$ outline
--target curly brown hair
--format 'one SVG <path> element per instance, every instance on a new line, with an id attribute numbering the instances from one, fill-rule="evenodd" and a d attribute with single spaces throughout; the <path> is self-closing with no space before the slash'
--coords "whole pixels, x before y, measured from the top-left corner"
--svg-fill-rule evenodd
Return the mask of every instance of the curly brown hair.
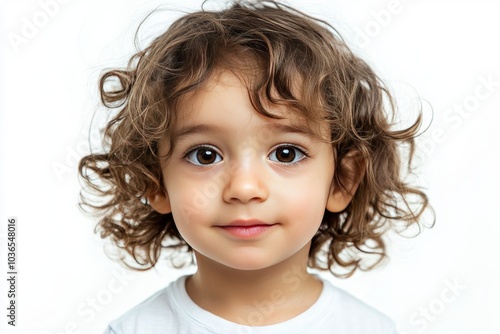
<path id="1" fill-rule="evenodd" d="M 152 209 L 146 200 L 150 195 L 163 190 L 158 143 L 172 132 L 180 99 L 187 94 L 201 88 L 215 71 L 222 70 L 248 74 L 253 78 L 248 86 L 248 94 L 257 112 L 275 118 L 264 106 L 271 104 L 285 105 L 309 119 L 328 122 L 335 154 L 334 184 L 341 187 L 346 178 L 356 178 L 364 174 L 350 204 L 341 212 L 325 212 L 321 226 L 312 240 L 309 256 L 309 267 L 330 271 L 337 276 L 349 276 L 357 269 L 367 270 L 379 262 L 386 254 L 383 234 L 397 222 L 403 222 L 405 227 L 419 223 L 429 201 L 425 193 L 405 181 L 404 165 L 411 172 L 411 161 L 415 148 L 414 139 L 421 125 L 421 116 L 409 128 L 394 130 L 395 105 L 389 92 L 370 66 L 351 51 L 335 29 L 329 24 L 275 1 L 235 1 L 228 8 L 218 11 L 203 10 L 184 15 L 148 46 L 134 55 L 125 69 L 111 69 L 101 76 L 99 85 L 102 102 L 107 110 L 118 110 L 104 129 L 104 153 L 89 154 L 80 160 L 79 172 L 86 186 L 81 194 L 82 206 L 99 214 L 101 218 L 96 228 L 103 238 L 109 237 L 121 249 L 125 250 L 143 270 L 153 268 L 164 250 L 171 250 L 171 260 L 180 249 L 192 254 L 192 250 L 179 233 L 171 214 L 161 214 Z M 354 153 L 359 158 L 354 166 L 343 163 L 345 157 Z M 378 261 L 366 265 L 364 253 L 376 254 Z M 86 192 L 97 193 L 101 201 L 91 200 Z M 293 87 L 300 81 L 300 97 Z M 343 274 L 334 269 L 338 265 Z"/>

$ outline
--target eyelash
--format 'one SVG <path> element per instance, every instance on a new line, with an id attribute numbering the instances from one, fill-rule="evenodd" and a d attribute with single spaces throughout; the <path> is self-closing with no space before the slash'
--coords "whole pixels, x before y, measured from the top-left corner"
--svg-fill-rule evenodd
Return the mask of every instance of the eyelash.
<path id="1" fill-rule="evenodd" d="M 295 151 L 295 154 L 300 153 L 298 154 L 303 156 L 297 161 L 293 162 L 286 162 L 270 160 L 284 166 L 295 166 L 305 161 L 309 156 L 308 152 L 303 148 L 293 144 L 281 144 L 274 147 L 268 155 L 268 160 L 271 155 L 276 155 L 276 151 L 281 148 L 289 148 Z M 202 149 L 212 150 L 220 159 L 222 161 L 223 159 L 221 155 L 215 147 L 214 145 L 208 144 L 204 144 L 189 148 L 183 155 L 183 161 L 193 166 L 201 168 L 209 166 L 220 161 L 208 164 L 198 164 L 189 159 L 189 156 L 198 151 Z"/>

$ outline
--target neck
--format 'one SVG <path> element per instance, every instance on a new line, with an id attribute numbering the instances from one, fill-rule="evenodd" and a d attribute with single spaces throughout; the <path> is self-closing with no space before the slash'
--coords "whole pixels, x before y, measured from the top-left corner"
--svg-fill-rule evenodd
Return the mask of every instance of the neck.
<path id="1" fill-rule="evenodd" d="M 287 320 L 303 312 L 315 302 L 321 293 L 322 285 L 316 278 L 307 272 L 307 264 L 309 247 L 308 245 L 293 256 L 279 263 L 267 268 L 256 270 L 237 270 L 223 265 L 195 252 L 198 266 L 198 271 L 187 280 L 186 287 L 188 294 L 194 302 L 204 309 L 223 318 L 240 324 L 253 326 L 273 324 Z"/>

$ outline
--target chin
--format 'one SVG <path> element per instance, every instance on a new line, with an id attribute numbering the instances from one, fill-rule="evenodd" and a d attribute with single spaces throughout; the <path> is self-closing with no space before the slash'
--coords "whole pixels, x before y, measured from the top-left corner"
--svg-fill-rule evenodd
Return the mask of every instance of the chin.
<path id="1" fill-rule="evenodd" d="M 248 271 L 262 270 L 271 267 L 279 262 L 275 259 L 270 259 L 269 256 L 252 256 L 246 255 L 248 256 L 240 256 L 236 259 L 229 259 L 221 260 L 220 263 L 230 268 L 235 270 Z"/>

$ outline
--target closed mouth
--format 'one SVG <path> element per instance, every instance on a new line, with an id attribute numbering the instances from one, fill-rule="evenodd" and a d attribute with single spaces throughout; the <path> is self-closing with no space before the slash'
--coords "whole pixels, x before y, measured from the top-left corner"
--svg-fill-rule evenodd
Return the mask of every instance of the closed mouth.
<path id="1" fill-rule="evenodd" d="M 260 221 L 252 220 L 245 221 L 234 221 L 225 225 L 221 225 L 215 226 L 220 228 L 231 235 L 240 239 L 248 239 L 260 236 L 262 234 L 270 229 L 277 224 L 273 224 L 265 223 Z"/>

